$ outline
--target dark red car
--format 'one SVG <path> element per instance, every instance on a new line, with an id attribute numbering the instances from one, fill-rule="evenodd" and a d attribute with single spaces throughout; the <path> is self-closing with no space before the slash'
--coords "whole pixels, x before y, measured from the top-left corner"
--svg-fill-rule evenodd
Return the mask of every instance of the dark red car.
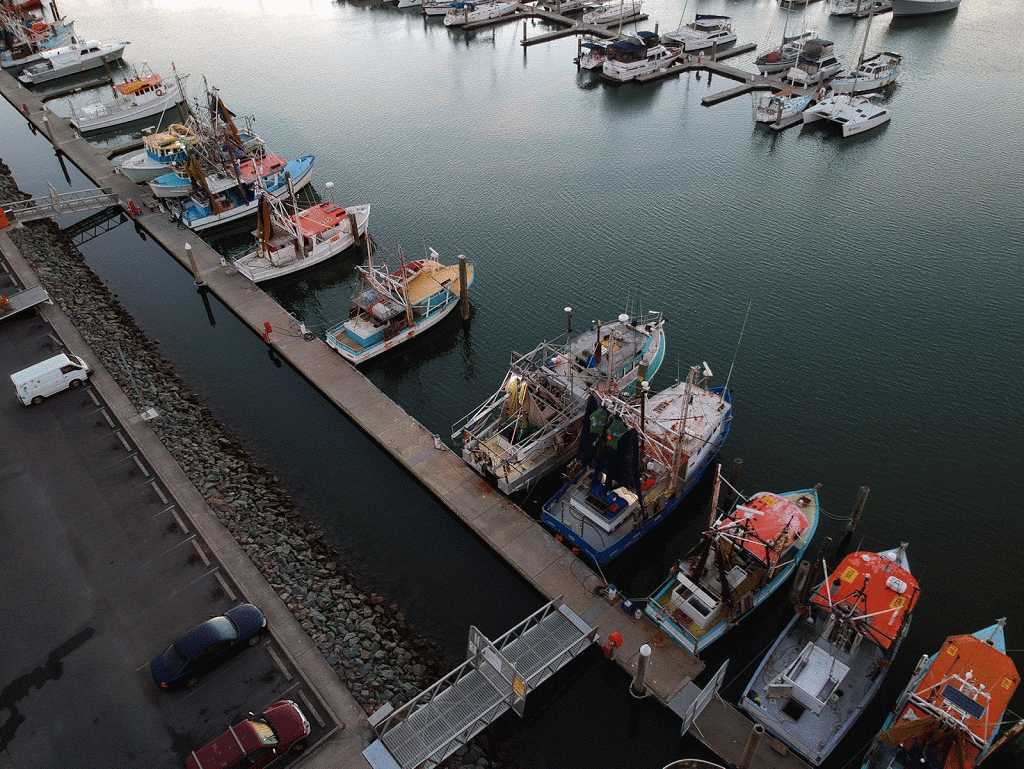
<path id="1" fill-rule="evenodd" d="M 185 762 L 186 769 L 234 769 L 238 768 L 255 769 L 266 766 L 278 757 L 290 751 L 299 752 L 305 748 L 310 729 L 308 721 L 292 700 L 280 700 L 259 715 L 250 717 L 231 727 L 227 731 L 205 746 L 192 753 Z"/>

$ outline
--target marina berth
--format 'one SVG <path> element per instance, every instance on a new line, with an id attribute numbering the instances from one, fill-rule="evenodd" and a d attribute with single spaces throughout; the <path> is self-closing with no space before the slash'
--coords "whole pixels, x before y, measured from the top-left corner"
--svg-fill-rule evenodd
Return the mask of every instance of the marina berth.
<path id="1" fill-rule="evenodd" d="M 68 122 L 81 132 L 100 130 L 140 119 L 162 114 L 185 101 L 188 75 L 176 75 L 171 79 L 166 79 L 146 68 L 142 74 L 136 73 L 132 79 L 113 85 L 114 100 L 92 102 L 73 110 Z"/>
<path id="2" fill-rule="evenodd" d="M 804 610 L 796 613 L 760 664 L 742 695 L 741 704 L 748 715 L 772 734 L 817 767 L 827 758 L 876 694 L 907 632 L 919 595 L 918 581 L 910 572 L 905 543 L 898 548 L 877 553 L 859 551 L 846 556 L 815 591 Z"/>
<path id="3" fill-rule="evenodd" d="M 814 536 L 819 516 L 818 496 L 815 488 L 785 493 L 760 492 L 745 500 L 740 499 L 728 514 L 718 514 L 695 548 L 674 566 L 667 581 L 657 590 L 645 608 L 645 614 L 673 639 L 693 654 L 699 654 L 770 596 L 790 577 Z"/>
<path id="4" fill-rule="evenodd" d="M 568 470 L 571 479 L 543 507 L 542 522 L 597 565 L 609 562 L 672 513 L 702 475 L 728 435 L 732 417 L 730 396 L 724 387 L 707 387 L 708 370 L 701 378 L 700 367 L 693 367 L 685 380 L 649 397 L 646 380 L 635 399 L 611 394 L 590 394 L 575 459 Z"/>
<path id="5" fill-rule="evenodd" d="M 652 311 L 636 318 L 624 313 L 608 325 L 599 322 L 574 338 L 570 327 L 565 344 L 543 343 L 525 355 L 512 352 L 511 367 L 497 391 L 474 411 L 453 426 L 452 438 L 468 465 L 484 478 L 492 479 L 506 495 L 528 488 L 543 476 L 568 462 L 576 452 L 590 391 L 632 394 L 638 382 L 655 375 L 665 354 L 664 319 L 660 312 Z"/>
<path id="6" fill-rule="evenodd" d="M 39 62 L 26 67 L 17 79 L 27 85 L 34 85 L 92 69 L 120 59 L 128 42 L 102 44 L 94 40 L 76 43 L 41 52 Z"/>
<path id="7" fill-rule="evenodd" d="M 353 296 L 348 320 L 327 331 L 326 343 L 352 364 L 362 363 L 407 341 L 439 323 L 458 306 L 462 290 L 459 264 L 447 265 L 440 263 L 438 252 L 430 248 L 429 258 L 407 262 L 399 251 L 400 268 L 392 272 L 386 267 L 376 267 L 368 257 L 367 264 L 357 267 L 361 279 Z M 467 265 L 466 290 L 472 284 L 474 273 L 472 265 Z"/>
<path id="8" fill-rule="evenodd" d="M 886 720 L 868 752 L 862 769 L 915 769 L 922 767 L 945 769 L 975 769 L 986 759 L 996 738 L 1012 697 L 1020 682 L 1020 676 L 1006 649 L 1004 634 L 1005 618 L 975 633 L 948 637 L 936 655 L 923 656 L 906 688 Z"/>
<path id="9" fill-rule="evenodd" d="M 366 231 L 370 210 L 369 205 L 343 207 L 333 202 L 321 203 L 290 214 L 283 201 L 263 191 L 257 210 L 256 249 L 232 262 L 238 271 L 255 283 L 285 276 L 320 263 L 350 248 Z M 293 208 L 297 207 L 292 190 L 289 190 Z M 352 225 L 355 221 L 355 233 Z"/>

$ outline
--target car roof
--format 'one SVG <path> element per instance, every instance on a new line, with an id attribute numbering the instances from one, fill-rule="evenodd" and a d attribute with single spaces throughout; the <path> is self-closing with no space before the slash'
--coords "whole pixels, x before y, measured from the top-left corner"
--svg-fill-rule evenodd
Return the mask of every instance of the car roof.
<path id="1" fill-rule="evenodd" d="M 223 640 L 220 634 L 211 620 L 207 620 L 177 640 L 175 644 L 184 658 L 190 659 L 198 653 L 219 641 Z"/>

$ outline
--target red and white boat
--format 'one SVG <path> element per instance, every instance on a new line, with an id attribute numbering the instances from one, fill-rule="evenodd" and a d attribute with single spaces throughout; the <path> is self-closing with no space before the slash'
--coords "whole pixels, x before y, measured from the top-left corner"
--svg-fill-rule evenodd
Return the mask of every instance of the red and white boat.
<path id="1" fill-rule="evenodd" d="M 73 110 L 69 120 L 72 126 L 81 132 L 100 130 L 136 120 L 162 114 L 186 99 L 186 86 L 188 74 L 166 79 L 145 67 L 141 73 L 136 72 L 134 77 L 124 82 L 113 85 L 114 96 L 113 100 L 92 102 Z"/>
<path id="2" fill-rule="evenodd" d="M 909 683 L 872 746 L 863 765 L 864 769 L 908 769 L 926 766 L 941 769 L 973 769 L 985 758 L 997 735 L 1003 716 L 1020 681 L 1019 673 L 1006 651 L 1003 629 L 1005 622 L 1005 618 L 976 633 L 949 637 L 935 655 L 922 657 Z"/>

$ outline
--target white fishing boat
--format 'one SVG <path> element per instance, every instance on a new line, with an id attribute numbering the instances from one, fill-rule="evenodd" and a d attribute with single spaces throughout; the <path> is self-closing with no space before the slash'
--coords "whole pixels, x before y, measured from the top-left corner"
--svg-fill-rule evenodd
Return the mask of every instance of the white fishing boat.
<path id="1" fill-rule="evenodd" d="M 41 61 L 43 52 L 75 43 L 74 28 L 74 21 L 60 18 L 52 22 L 46 22 L 40 19 L 32 22 L 24 22 L 16 16 L 7 12 L 0 12 L 0 22 L 12 38 L 6 50 L 0 51 L 0 65 L 4 68 L 12 68 L 35 63 Z"/>
<path id="2" fill-rule="evenodd" d="M 582 24 L 589 24 L 605 26 L 633 19 L 641 14 L 642 0 L 620 0 L 619 4 L 611 3 L 601 5 L 583 14 L 581 18 Z"/>
<path id="3" fill-rule="evenodd" d="M 661 44 L 657 34 L 650 32 L 641 32 L 636 35 L 608 44 L 605 57 L 602 63 L 602 77 L 617 82 L 624 82 L 635 79 L 639 76 L 663 70 L 679 58 L 681 54 L 680 48 L 670 49 Z"/>
<path id="4" fill-rule="evenodd" d="M 365 234 L 370 212 L 370 205 L 344 207 L 332 202 L 317 204 L 291 214 L 280 199 L 262 191 L 257 213 L 256 249 L 232 262 L 239 272 L 255 283 L 286 276 L 320 263 L 348 249 Z M 293 191 L 290 191 L 293 211 L 297 206 Z"/>
<path id="5" fill-rule="evenodd" d="M 876 128 L 891 120 L 891 109 L 879 103 L 879 98 L 877 94 L 866 96 L 851 94 L 831 94 L 803 112 L 803 123 L 808 125 L 822 120 L 840 127 L 845 138 Z"/>
<path id="6" fill-rule="evenodd" d="M 499 388 L 488 400 L 453 426 L 452 438 L 467 463 L 484 478 L 493 479 L 501 491 L 509 495 L 528 487 L 546 474 L 567 462 L 575 454 L 590 389 L 631 394 L 639 380 L 654 376 L 664 357 L 664 319 L 660 312 L 651 312 L 636 318 L 624 313 L 614 323 L 598 324 L 574 337 L 570 328 L 565 344 L 543 343 L 525 355 L 512 352 L 510 368 Z"/>
<path id="7" fill-rule="evenodd" d="M 707 381 L 711 373 L 705 366 L 702 377 L 700 367 L 691 367 L 687 379 L 649 397 L 645 381 L 636 399 L 608 394 L 590 396 L 583 421 L 584 426 L 575 459 L 568 470 L 569 481 L 543 506 L 542 521 L 572 548 L 578 548 L 594 563 L 603 564 L 615 558 L 673 512 L 699 479 L 727 437 L 732 417 L 730 397 L 725 387 L 708 388 Z"/>
<path id="8" fill-rule="evenodd" d="M 645 614 L 668 635 L 693 654 L 699 654 L 773 594 L 792 574 L 814 535 L 820 513 L 816 488 L 784 493 L 760 492 L 747 499 L 740 498 L 729 513 L 715 512 L 710 527 L 692 550 L 675 564 L 668 579 L 655 593 L 645 607 Z M 717 505 L 717 482 L 713 503 Z"/>
<path id="9" fill-rule="evenodd" d="M 255 213 L 259 204 L 257 185 L 261 186 L 270 195 L 280 198 L 290 194 L 289 186 L 296 191 L 308 184 L 311 178 L 314 156 L 310 155 L 278 164 L 275 160 L 272 171 L 251 159 L 235 166 L 235 172 L 224 170 L 216 174 L 204 176 L 200 174 L 190 177 L 195 187 L 188 196 L 170 203 L 171 213 L 181 224 L 197 232 L 233 222 Z M 211 179 L 216 182 L 215 186 L 211 184 Z"/>
<path id="10" fill-rule="evenodd" d="M 114 161 L 115 168 L 136 183 L 143 184 L 169 172 L 172 165 L 184 163 L 187 158 L 187 147 L 199 139 L 193 128 L 182 124 L 172 124 L 164 131 L 143 136 L 143 149 L 122 157 Z"/>
<path id="11" fill-rule="evenodd" d="M 786 75 L 786 80 L 796 85 L 804 87 L 820 85 L 838 73 L 843 67 L 834 53 L 834 42 L 819 38 L 813 38 L 805 41 L 798 57 L 796 65 L 789 70 Z"/>
<path id="12" fill-rule="evenodd" d="M 805 94 L 797 93 L 790 87 L 779 92 L 759 92 L 754 95 L 755 113 L 755 122 L 780 124 L 801 113 L 816 102 L 817 93 Z"/>
<path id="13" fill-rule="evenodd" d="M 40 52 L 41 61 L 26 67 L 18 78 L 23 84 L 34 85 L 92 69 L 117 60 L 122 56 L 127 42 L 102 44 L 94 40 L 76 43 Z"/>
<path id="14" fill-rule="evenodd" d="M 912 16 L 940 13 L 954 10 L 958 8 L 961 0 L 893 0 L 893 17 Z"/>
<path id="15" fill-rule="evenodd" d="M 697 14 L 693 22 L 681 26 L 674 31 L 662 33 L 662 40 L 667 46 L 680 46 L 685 53 L 720 49 L 735 43 L 738 37 L 732 27 L 731 17 L 725 16 L 705 14 Z"/>
<path id="16" fill-rule="evenodd" d="M 849 554 L 818 588 L 800 613 L 796 613 L 757 668 L 740 702 L 747 714 L 790 748 L 817 766 L 828 757 L 877 692 L 907 632 L 919 595 L 919 584 L 910 571 L 904 546 L 880 553 L 860 552 Z"/>
<path id="17" fill-rule="evenodd" d="M 459 305 L 461 290 L 460 265 L 443 265 L 436 250 L 429 249 L 429 258 L 406 263 L 400 254 L 401 267 L 392 273 L 385 267 L 375 267 L 370 260 L 357 268 L 360 274 L 360 283 L 353 297 L 349 320 L 327 331 L 326 342 L 352 364 L 362 363 L 407 341 L 439 323 Z M 468 264 L 467 288 L 473 283 L 473 267 Z"/>
<path id="18" fill-rule="evenodd" d="M 72 110 L 69 120 L 72 126 L 82 132 L 94 131 L 161 114 L 185 101 L 188 75 L 176 75 L 170 79 L 166 79 L 146 68 L 129 80 L 113 85 L 114 100 L 92 102 Z"/>
<path id="19" fill-rule="evenodd" d="M 902 56 L 891 52 L 882 52 L 861 61 L 860 65 L 854 71 L 837 75 L 830 83 L 830 88 L 834 93 L 843 94 L 857 94 L 880 90 L 895 81 L 901 72 Z"/>
<path id="20" fill-rule="evenodd" d="M 518 0 L 496 0 L 492 2 L 456 2 L 452 3 L 443 21 L 445 26 L 462 26 L 468 24 L 485 21 L 514 14 L 519 5 Z"/>

